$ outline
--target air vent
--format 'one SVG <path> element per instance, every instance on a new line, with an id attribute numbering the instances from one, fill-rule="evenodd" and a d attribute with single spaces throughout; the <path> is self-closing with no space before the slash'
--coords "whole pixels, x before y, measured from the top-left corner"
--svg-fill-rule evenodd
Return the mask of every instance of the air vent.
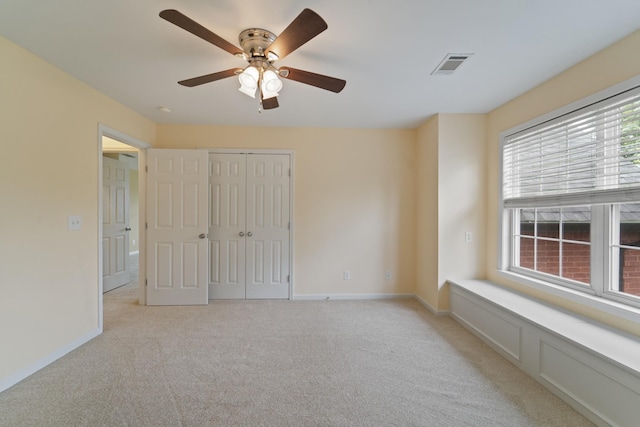
<path id="1" fill-rule="evenodd" d="M 459 68 L 462 63 L 466 61 L 473 54 L 448 54 L 434 70 L 431 74 L 434 75 L 450 75 Z"/>

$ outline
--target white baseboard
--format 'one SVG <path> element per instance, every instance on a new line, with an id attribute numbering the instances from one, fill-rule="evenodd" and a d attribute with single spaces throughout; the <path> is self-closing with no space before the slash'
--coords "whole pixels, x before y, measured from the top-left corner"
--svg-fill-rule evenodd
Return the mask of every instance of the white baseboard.
<path id="1" fill-rule="evenodd" d="M 102 331 L 98 328 L 83 336 L 67 345 L 46 356 L 30 366 L 6 377 L 0 380 L 0 392 L 4 391 L 31 375 L 84 344 L 102 333 Z"/>
<path id="2" fill-rule="evenodd" d="M 414 294 L 303 294 L 301 295 L 295 295 L 291 298 L 294 300 L 378 300 L 387 299 L 410 298 L 414 298 Z"/>
<path id="3" fill-rule="evenodd" d="M 437 316 L 446 316 L 450 315 L 450 311 L 448 310 L 439 310 L 435 308 L 431 305 L 425 300 L 419 296 L 414 294 L 414 298 L 418 301 L 428 310 L 433 314 Z"/>

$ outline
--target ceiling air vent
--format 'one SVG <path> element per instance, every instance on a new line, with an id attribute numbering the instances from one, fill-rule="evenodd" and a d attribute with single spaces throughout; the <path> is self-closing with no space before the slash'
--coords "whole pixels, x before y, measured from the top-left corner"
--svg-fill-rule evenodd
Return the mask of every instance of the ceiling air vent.
<path id="1" fill-rule="evenodd" d="M 431 74 L 434 75 L 450 75 L 459 68 L 461 64 L 467 60 L 472 54 L 448 54 L 434 70 Z"/>

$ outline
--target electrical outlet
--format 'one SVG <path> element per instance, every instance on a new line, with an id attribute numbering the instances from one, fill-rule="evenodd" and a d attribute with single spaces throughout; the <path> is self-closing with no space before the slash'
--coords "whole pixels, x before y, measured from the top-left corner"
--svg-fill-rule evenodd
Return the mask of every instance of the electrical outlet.
<path id="1" fill-rule="evenodd" d="M 351 278 L 351 274 L 349 270 L 345 270 L 343 273 L 343 280 L 350 280 Z"/>
<path id="2" fill-rule="evenodd" d="M 465 242 L 468 243 L 472 241 L 472 233 L 471 231 L 467 231 L 466 233 L 465 231 Z"/>
<path id="3" fill-rule="evenodd" d="M 391 280 L 392 276 L 392 275 L 391 271 L 386 271 L 385 275 L 385 279 L 387 280 Z"/>

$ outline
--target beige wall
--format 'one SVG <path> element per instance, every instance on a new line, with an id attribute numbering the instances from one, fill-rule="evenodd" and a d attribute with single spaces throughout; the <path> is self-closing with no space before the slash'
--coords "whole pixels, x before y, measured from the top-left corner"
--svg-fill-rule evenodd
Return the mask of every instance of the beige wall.
<path id="1" fill-rule="evenodd" d="M 0 158 L 0 285 L 0 336 L 2 341 L 0 355 L 0 382 L 96 331 L 99 326 L 98 297 L 98 124 L 102 123 L 151 144 L 155 138 L 155 124 L 143 118 L 8 41 L 0 37 L 0 95 L 0 142 L 3 154 Z M 83 223 L 82 230 L 70 231 L 66 228 L 68 215 L 81 215 Z"/>
<path id="2" fill-rule="evenodd" d="M 438 284 L 439 289 L 438 310 L 449 310 L 449 290 L 445 285 L 446 279 L 484 278 L 486 274 L 484 245 L 486 244 L 486 209 L 485 204 L 487 191 L 484 184 L 486 180 L 486 116 L 479 114 L 439 114 L 438 185 L 438 251 L 439 255 Z M 472 232 L 471 242 L 465 242 L 465 232 Z"/>
<path id="3" fill-rule="evenodd" d="M 416 294 L 434 310 L 445 311 L 449 309 L 447 278 L 483 278 L 485 274 L 484 248 L 486 237 L 485 233 L 486 165 L 485 151 L 486 115 L 438 114 L 425 122 L 418 130 L 417 138 L 419 162 L 417 196 L 418 209 L 417 278 Z M 472 242 L 465 242 L 465 232 L 472 232 Z"/>
<path id="4" fill-rule="evenodd" d="M 415 285 L 416 204 L 415 199 L 416 155 L 415 130 L 298 129 L 288 128 L 250 128 L 159 125 L 157 132 L 158 148 L 195 148 L 203 147 L 232 148 L 287 149 L 295 151 L 294 264 L 294 295 L 369 294 L 413 294 Z M 344 281 L 341 274 L 345 270 L 351 270 L 351 281 Z M 385 280 L 385 270 L 392 271 L 392 280 Z"/>
<path id="5" fill-rule="evenodd" d="M 439 136 L 439 116 L 437 115 L 427 120 L 417 131 L 417 156 L 419 165 L 417 177 L 417 273 L 416 294 L 435 311 L 438 306 L 438 263 L 439 259 L 438 246 L 439 237 L 438 228 L 438 179 L 439 175 L 438 160 Z"/>
<path id="6" fill-rule="evenodd" d="M 640 49 L 640 30 L 528 92 L 492 112 L 488 116 L 488 170 L 487 229 L 486 264 L 488 278 L 555 304 L 640 335 L 640 325 L 625 321 L 602 312 L 523 287 L 504 279 L 497 274 L 498 225 L 498 191 L 500 147 L 499 134 L 501 132 L 617 84 L 640 74 L 640 55 L 632 54 Z"/>

